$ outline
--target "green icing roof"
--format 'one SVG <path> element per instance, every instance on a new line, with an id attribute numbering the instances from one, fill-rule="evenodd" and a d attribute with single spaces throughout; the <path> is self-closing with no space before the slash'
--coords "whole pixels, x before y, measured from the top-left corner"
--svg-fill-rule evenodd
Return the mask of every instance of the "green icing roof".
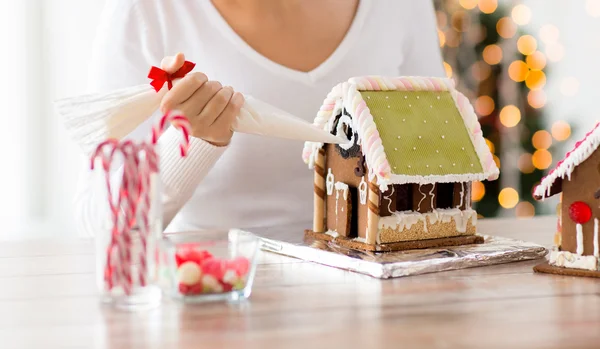
<path id="1" fill-rule="evenodd" d="M 440 176 L 482 173 L 483 170 L 463 120 L 449 92 L 417 91 L 360 91 L 362 96 L 370 110 L 382 140 L 385 152 L 393 174 L 413 176 L 424 176 L 435 175 Z"/>

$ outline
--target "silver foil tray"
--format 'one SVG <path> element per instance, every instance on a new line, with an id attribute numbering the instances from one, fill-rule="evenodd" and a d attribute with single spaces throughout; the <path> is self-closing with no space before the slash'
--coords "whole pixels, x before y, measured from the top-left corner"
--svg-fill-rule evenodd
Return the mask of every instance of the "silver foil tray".
<path id="1" fill-rule="evenodd" d="M 542 258 L 547 254 L 547 249 L 537 244 L 502 237 L 482 235 L 486 242 L 479 244 L 394 252 L 369 252 L 350 249 L 328 242 L 304 238 L 303 227 L 288 227 L 282 228 L 251 229 L 251 231 L 261 237 L 264 250 L 321 264 L 364 274 L 383 279 L 483 266 L 527 260 Z"/>

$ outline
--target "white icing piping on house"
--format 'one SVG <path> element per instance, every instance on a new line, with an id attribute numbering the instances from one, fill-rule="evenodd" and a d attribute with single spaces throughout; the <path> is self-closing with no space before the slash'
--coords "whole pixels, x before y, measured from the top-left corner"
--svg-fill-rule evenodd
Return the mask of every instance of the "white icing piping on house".
<path id="1" fill-rule="evenodd" d="M 426 194 L 421 191 L 422 185 L 419 185 L 418 189 L 419 193 L 421 193 L 423 196 L 420 200 L 418 204 L 417 210 L 420 210 L 421 208 L 421 204 L 426 198 Z"/>
<path id="2" fill-rule="evenodd" d="M 592 271 L 596 271 L 600 270 L 598 263 L 598 258 L 594 256 L 582 256 L 578 255 L 565 251 L 551 251 L 548 257 L 549 264 L 555 266 L 560 267 L 580 269 L 588 270 Z"/>
<path id="3" fill-rule="evenodd" d="M 461 187 L 460 198 L 460 202 L 457 208 L 459 208 L 463 206 L 464 196 L 464 192 L 465 188 L 464 186 L 464 182 L 461 182 Z"/>
<path id="4" fill-rule="evenodd" d="M 363 176 L 359 185 L 359 189 L 360 201 L 361 204 L 365 205 L 367 201 L 367 190 L 368 186 Z"/>
<path id="5" fill-rule="evenodd" d="M 564 179 L 566 177 L 570 180 L 573 171 L 577 166 L 590 157 L 600 144 L 600 124 L 596 124 L 596 125 L 589 135 L 582 142 L 576 149 L 572 150 L 571 154 L 557 167 L 548 175 L 542 179 L 541 183 L 535 188 L 534 195 L 542 198 L 543 199 L 549 197 L 551 194 L 551 189 L 555 181 L 559 178 Z"/>
<path id="6" fill-rule="evenodd" d="M 339 191 L 343 191 L 343 195 L 345 201 L 346 200 L 348 199 L 348 193 L 349 189 L 348 185 L 342 182 L 336 182 L 335 184 L 336 194 L 336 198 L 338 197 L 339 193 Z"/>
<path id="7" fill-rule="evenodd" d="M 469 221 L 474 226 L 476 226 L 477 220 L 477 215 L 475 211 L 471 209 L 464 210 L 454 209 L 437 209 L 432 212 L 424 213 L 409 211 L 395 212 L 392 216 L 384 217 L 380 217 L 378 225 L 379 230 L 388 228 L 398 231 L 402 231 L 406 229 L 410 229 L 414 224 L 422 223 L 426 232 L 427 230 L 427 223 L 434 224 L 438 222 L 445 223 L 449 223 L 454 219 L 456 226 L 456 230 L 461 233 L 466 232 Z"/>
<path id="8" fill-rule="evenodd" d="M 388 200 L 387 209 L 388 207 L 388 212 L 393 212 L 396 210 L 392 210 L 391 206 L 392 202 L 392 200 L 391 198 L 395 191 L 394 185 L 393 187 L 392 185 L 392 190 L 390 194 L 389 195 L 384 197 L 384 198 Z"/>
<path id="9" fill-rule="evenodd" d="M 596 217 L 594 220 L 594 256 L 598 258 L 599 256 L 600 258 L 599 247 L 599 243 L 600 245 L 599 238 L 599 221 Z"/>
<path id="10" fill-rule="evenodd" d="M 435 210 L 434 203 L 435 193 L 434 195 L 435 185 L 432 185 L 432 187 L 429 193 L 431 196 L 431 209 L 433 212 L 437 212 Z"/>
<path id="11" fill-rule="evenodd" d="M 578 223 L 577 225 L 576 223 L 576 234 L 577 246 L 576 251 L 577 255 L 582 255 L 584 251 L 583 234 L 582 225 Z"/>
<path id="12" fill-rule="evenodd" d="M 326 176 L 326 181 L 327 195 L 332 195 L 333 193 L 333 191 L 335 179 L 331 169 L 330 167 L 328 170 L 327 178 Z"/>

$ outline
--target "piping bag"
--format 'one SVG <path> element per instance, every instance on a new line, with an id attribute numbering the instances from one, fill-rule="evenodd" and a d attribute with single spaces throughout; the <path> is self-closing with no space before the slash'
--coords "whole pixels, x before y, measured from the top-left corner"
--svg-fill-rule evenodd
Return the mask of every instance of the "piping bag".
<path id="1" fill-rule="evenodd" d="M 177 73 L 169 74 L 153 66 L 148 76 L 154 80 L 150 83 L 100 94 L 90 94 L 62 99 L 55 101 L 56 110 L 63 119 L 65 127 L 69 135 L 83 150 L 86 154 L 90 154 L 99 143 L 109 138 L 120 140 L 127 136 L 145 121 L 149 119 L 159 108 L 162 99 L 169 89 L 181 78 L 191 71 L 195 65 L 187 61 L 182 70 L 187 66 L 187 71 L 181 73 L 181 68 Z M 315 126 L 304 120 L 248 95 L 244 95 L 245 102 L 233 126 L 232 130 L 236 132 L 294 140 L 336 144 L 347 143 L 347 139 L 333 135 L 326 131 Z"/>

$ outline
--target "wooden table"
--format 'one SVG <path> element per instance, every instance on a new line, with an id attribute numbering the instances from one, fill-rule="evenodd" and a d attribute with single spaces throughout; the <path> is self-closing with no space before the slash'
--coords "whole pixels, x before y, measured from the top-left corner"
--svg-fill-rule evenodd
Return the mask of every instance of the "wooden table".
<path id="1" fill-rule="evenodd" d="M 0 243 L 0 349 L 23 348 L 47 349 L 62 348 L 218 348 L 227 347 L 250 348 L 344 348 L 348 347 L 435 348 L 600 348 L 600 280 L 535 274 L 531 268 L 540 260 L 424 275 L 383 281 L 365 276 L 263 252 L 251 301 L 240 306 L 218 304 L 186 306 L 167 301 L 161 308 L 141 313 L 127 313 L 110 310 L 99 305 L 95 294 L 93 244 L 88 240 L 34 240 Z M 481 220 L 479 227 L 486 233 L 518 238 L 548 245 L 552 242 L 555 218 L 538 218 L 531 220 Z"/>

